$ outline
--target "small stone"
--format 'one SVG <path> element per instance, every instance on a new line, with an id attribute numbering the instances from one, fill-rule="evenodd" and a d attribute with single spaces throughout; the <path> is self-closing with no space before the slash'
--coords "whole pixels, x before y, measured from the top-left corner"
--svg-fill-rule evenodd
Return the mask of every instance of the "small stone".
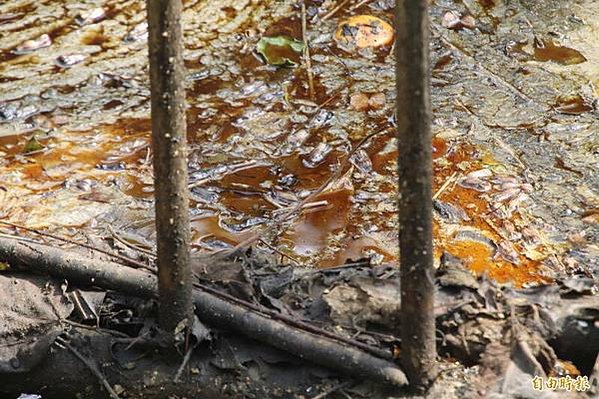
<path id="1" fill-rule="evenodd" d="M 121 385 L 117 384 L 116 383 L 113 387 L 114 392 L 118 395 L 121 395 L 125 390 Z"/>
<path id="2" fill-rule="evenodd" d="M 598 225 L 599 223 L 599 212 L 592 212 L 582 218 L 583 223 L 595 225 Z"/>
<path id="3" fill-rule="evenodd" d="M 81 26 L 92 24 L 98 22 L 103 19 L 107 15 L 104 9 L 100 7 L 86 11 L 82 12 L 75 20 Z"/>
<path id="4" fill-rule="evenodd" d="M 361 112 L 364 111 L 368 110 L 369 106 L 369 99 L 367 95 L 363 93 L 359 92 L 354 94 L 350 97 L 350 105 L 356 110 Z"/>
<path id="5" fill-rule="evenodd" d="M 386 97 L 384 93 L 380 92 L 381 93 L 375 93 L 369 98 L 368 103 L 371 109 L 375 110 L 382 109 L 385 105 L 386 101 Z"/>
<path id="6" fill-rule="evenodd" d="M 48 34 L 44 34 L 36 39 L 27 40 L 20 45 L 16 47 L 13 51 L 14 54 L 26 54 L 37 50 L 42 48 L 49 47 L 52 43 L 51 39 Z"/>
<path id="7" fill-rule="evenodd" d="M 11 366 L 15 369 L 18 369 L 21 365 L 20 360 L 16 357 L 12 357 L 10 360 L 10 362 Z"/>
<path id="8" fill-rule="evenodd" d="M 449 11 L 443 15 L 441 24 L 444 28 L 455 30 L 460 30 L 465 28 L 470 29 L 474 29 L 476 25 L 476 21 L 473 16 L 469 15 L 461 15 L 455 11 Z"/>
<path id="9" fill-rule="evenodd" d="M 460 17 L 458 13 L 454 11 L 447 11 L 443 16 L 441 24 L 444 27 L 450 29 L 461 29 L 457 26 L 460 25 Z"/>
<path id="10" fill-rule="evenodd" d="M 470 29 L 474 29 L 476 26 L 476 21 L 473 16 L 469 15 L 465 15 L 460 19 L 461 25 L 465 28 Z"/>
<path id="11" fill-rule="evenodd" d="M 56 58 L 55 60 L 55 64 L 60 67 L 63 68 L 68 68 L 74 65 L 82 62 L 86 59 L 86 55 L 82 54 L 65 54 L 67 55 L 62 55 Z"/>

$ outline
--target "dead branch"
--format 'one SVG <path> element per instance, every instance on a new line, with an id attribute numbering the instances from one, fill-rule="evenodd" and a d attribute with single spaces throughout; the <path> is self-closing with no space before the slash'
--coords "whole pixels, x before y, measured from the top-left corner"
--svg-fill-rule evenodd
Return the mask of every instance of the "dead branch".
<path id="1" fill-rule="evenodd" d="M 106 378 L 99 369 L 97 365 L 93 360 L 89 359 L 83 355 L 63 338 L 57 337 L 56 343 L 65 347 L 86 366 L 99 380 L 109 394 L 111 399 L 120 399 L 119 395 L 113 390 L 111 386 L 106 379 Z"/>
<path id="2" fill-rule="evenodd" d="M 399 197 L 401 298 L 401 332 L 402 342 L 401 353 L 402 363 L 410 379 L 410 384 L 423 389 L 434 380 L 436 352 L 434 305 L 434 278 L 432 231 L 432 173 L 430 80 L 429 71 L 429 39 L 428 0 L 406 0 L 396 2 L 396 40 L 395 45 L 396 67 L 396 111 L 398 126 Z"/>
<path id="3" fill-rule="evenodd" d="M 151 88 L 152 144 L 154 156 L 154 168 L 155 204 L 160 301 L 158 315 L 160 327 L 167 332 L 172 334 L 181 322 L 190 322 L 192 313 L 190 254 L 190 232 L 187 159 L 187 146 L 183 51 L 183 42 L 181 24 L 182 0 L 147 0 L 148 40 Z"/>
<path id="4" fill-rule="evenodd" d="M 396 364 L 329 339 L 288 325 L 236 304 L 231 303 L 212 294 L 194 289 L 193 297 L 197 315 L 204 322 L 226 328 L 294 354 L 301 358 L 355 377 L 373 380 L 397 386 L 401 386 L 407 383 L 406 377 Z M 152 298 L 156 296 L 157 288 L 156 276 L 136 269 L 132 269 L 115 263 L 99 261 L 74 255 L 63 250 L 6 239 L 0 239 L 0 259 L 16 269 L 41 273 L 69 280 L 73 283 L 97 286 L 105 289 L 116 290 L 141 297 Z"/>

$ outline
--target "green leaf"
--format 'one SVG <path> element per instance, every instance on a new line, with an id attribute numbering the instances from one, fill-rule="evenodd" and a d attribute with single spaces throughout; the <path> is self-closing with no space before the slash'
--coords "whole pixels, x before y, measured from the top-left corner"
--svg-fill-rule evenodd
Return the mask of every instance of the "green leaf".
<path id="1" fill-rule="evenodd" d="M 256 50 L 264 59 L 268 64 L 277 66 L 290 67 L 296 66 L 299 63 L 300 55 L 303 51 L 305 47 L 304 43 L 288 36 L 276 36 L 274 37 L 262 37 L 257 45 Z"/>
<path id="2" fill-rule="evenodd" d="M 40 143 L 37 138 L 34 134 L 26 143 L 23 150 L 23 153 L 27 154 L 39 151 L 45 149 L 45 146 Z"/>

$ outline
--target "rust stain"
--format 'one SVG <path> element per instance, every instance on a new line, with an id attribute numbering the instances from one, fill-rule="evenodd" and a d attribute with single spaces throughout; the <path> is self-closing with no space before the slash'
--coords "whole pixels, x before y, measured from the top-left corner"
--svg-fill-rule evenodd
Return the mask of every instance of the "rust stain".
<path id="1" fill-rule="evenodd" d="M 311 210 L 306 210 L 290 234 L 290 238 L 294 244 L 294 252 L 300 255 L 310 255 L 322 250 L 328 245 L 328 239 L 329 235 L 344 229 L 347 225 L 350 209 L 349 197 L 352 191 L 346 190 L 322 194 L 315 199 L 315 201 L 327 201 L 325 206 Z"/>

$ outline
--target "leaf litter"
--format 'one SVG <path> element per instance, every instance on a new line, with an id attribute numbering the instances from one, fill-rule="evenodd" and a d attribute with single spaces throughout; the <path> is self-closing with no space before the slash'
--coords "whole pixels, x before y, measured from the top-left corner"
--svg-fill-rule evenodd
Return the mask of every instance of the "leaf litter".
<path id="1" fill-rule="evenodd" d="M 380 31 L 369 24 L 351 28 L 365 18 L 392 21 L 392 1 L 365 2 L 357 8 L 341 7 L 336 11 L 319 2 L 306 2 L 306 15 L 315 93 L 311 98 L 301 54 L 304 48 L 299 10 L 291 1 L 242 6 L 233 0 L 230 8 L 213 2 L 188 4 L 184 16 L 186 54 L 193 241 L 196 256 L 233 248 L 256 233 L 265 235 L 258 247 L 279 257 L 278 263 L 295 262 L 287 271 L 294 278 L 275 282 L 279 268 L 249 280 L 229 276 L 219 284 L 248 299 L 262 296 L 276 309 L 287 309 L 361 332 L 369 343 L 379 340 L 361 331 L 373 323 L 383 329 L 399 305 L 392 295 L 395 271 L 387 265 L 397 261 L 396 180 L 396 140 L 390 130 L 366 141 L 337 180 L 313 198 L 300 215 L 284 221 L 282 234 L 273 234 L 272 221 L 307 198 L 340 169 L 342 161 L 369 132 L 394 126 L 394 74 L 390 40 L 367 37 Z M 499 289 L 542 287 L 562 280 L 570 295 L 582 295 L 589 308 L 597 308 L 595 283 L 568 280 L 569 276 L 597 279 L 597 210 L 597 95 L 596 44 L 589 39 L 599 23 L 594 2 L 583 1 L 570 10 L 567 5 L 443 0 L 431 9 L 433 79 L 435 196 L 435 254 L 442 289 L 458 291 L 471 303 L 455 310 L 444 304 L 441 319 L 448 353 L 463 361 L 497 349 L 496 364 L 483 364 L 472 376 L 472 383 L 489 369 L 505 383 L 492 388 L 501 392 L 519 386 L 510 367 L 536 365 L 519 350 L 506 351 L 515 340 L 532 347 L 534 356 L 547 357 L 547 350 L 533 330 L 505 336 L 509 306 L 491 300 Z M 68 237 L 89 239 L 131 255 L 154 251 L 148 79 L 144 72 L 146 45 L 143 5 L 115 0 L 106 15 L 104 7 L 83 12 L 56 5 L 53 22 L 44 26 L 31 20 L 33 13 L 17 14 L 3 22 L 0 74 L 0 190 L 2 218 L 28 227 L 44 228 Z M 290 49 L 290 57 L 255 57 L 273 45 Z M 349 261 L 388 271 L 378 275 L 352 268 L 335 270 Z M 298 275 L 321 277 L 325 283 L 297 283 Z M 27 137 L 36 138 L 43 130 L 43 146 L 32 150 Z M 280 288 L 252 291 L 263 279 Z M 338 29 L 357 43 L 350 52 Z M 1 5 L 0 14 L 11 13 L 9 5 Z M 319 16 L 335 11 L 322 22 Z M 495 287 L 487 278 L 507 287 Z"/>

